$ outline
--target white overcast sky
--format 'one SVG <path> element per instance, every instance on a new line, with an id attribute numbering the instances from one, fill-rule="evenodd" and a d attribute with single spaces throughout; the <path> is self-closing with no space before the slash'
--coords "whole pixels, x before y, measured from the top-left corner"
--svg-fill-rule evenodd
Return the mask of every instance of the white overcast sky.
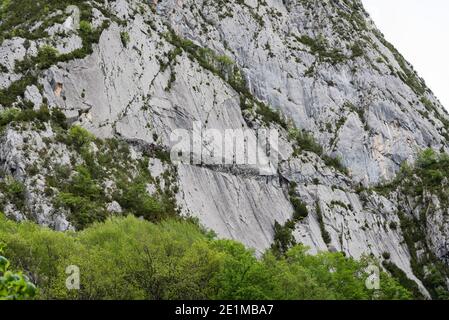
<path id="1" fill-rule="evenodd" d="M 391 43 L 401 52 L 408 61 L 412 63 L 415 69 L 447 109 L 449 109 L 449 0 L 362 0 L 366 9 L 370 14 L 377 26 Z"/>

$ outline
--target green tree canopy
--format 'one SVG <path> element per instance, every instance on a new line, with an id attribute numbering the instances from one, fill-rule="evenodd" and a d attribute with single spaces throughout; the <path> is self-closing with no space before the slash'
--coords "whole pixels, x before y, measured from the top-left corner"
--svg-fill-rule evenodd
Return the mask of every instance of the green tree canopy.
<path id="1" fill-rule="evenodd" d="M 80 232 L 56 232 L 30 222 L 16 223 L 0 215 L 0 237 L 7 245 L 6 253 L 10 256 L 12 262 L 37 281 L 39 289 L 38 298 L 45 299 L 378 299 L 409 299 L 411 294 L 385 273 L 381 273 L 381 290 L 369 291 L 364 284 L 368 275 L 365 270 L 370 262 L 366 260 L 358 261 L 344 257 L 341 253 L 321 253 L 317 255 L 308 255 L 308 249 L 301 245 L 295 246 L 284 255 L 278 258 L 269 250 L 260 258 L 256 258 L 255 253 L 236 241 L 216 239 L 196 224 L 178 219 L 165 220 L 156 224 L 133 217 L 107 219 L 105 223 L 96 223 Z M 74 264 L 80 268 L 80 290 L 68 290 L 65 286 L 67 277 L 66 268 Z"/>
<path id="2" fill-rule="evenodd" d="M 10 270 L 10 264 L 9 260 L 2 255 L 4 246 L 0 242 L 0 300 L 17 300 L 33 298 L 36 294 L 36 287 L 31 283 L 27 277 L 20 273 L 16 273 Z"/>

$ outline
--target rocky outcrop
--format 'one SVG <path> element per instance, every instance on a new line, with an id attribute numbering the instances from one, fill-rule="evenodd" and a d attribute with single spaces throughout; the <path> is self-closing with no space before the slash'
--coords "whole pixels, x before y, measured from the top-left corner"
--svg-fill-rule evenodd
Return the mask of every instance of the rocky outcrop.
<path id="1" fill-rule="evenodd" d="M 177 165 L 177 180 L 179 187 L 176 197 L 181 214 L 198 217 L 205 226 L 217 232 L 219 236 L 237 239 L 261 253 L 271 245 L 274 235 L 273 223 L 283 224 L 291 218 L 295 209 L 291 202 L 292 192 L 306 204 L 310 215 L 298 222 L 293 233 L 297 241 L 310 246 L 312 251 L 337 250 L 357 258 L 367 255 L 392 262 L 419 284 L 423 293 L 429 294 L 414 273 L 398 213 L 403 205 L 393 196 L 383 196 L 368 188 L 394 178 L 402 162 L 413 160 L 419 150 L 429 147 L 448 151 L 449 118 L 437 99 L 398 52 L 384 39 L 358 1 L 214 1 L 198 0 L 133 1 L 118 0 L 105 2 L 91 1 L 92 15 L 88 23 L 95 31 L 108 22 L 89 54 L 60 60 L 36 72 L 36 83 L 30 83 L 14 105 L 29 101 L 36 109 L 45 102 L 51 109 L 60 108 L 72 123 L 82 126 L 101 138 L 116 138 L 134 145 L 169 149 L 174 145 L 169 136 L 177 129 L 192 130 L 197 122 L 205 129 L 244 129 L 253 140 L 262 126 L 280 131 L 279 168 L 264 175 L 257 174 L 259 167 L 248 168 L 236 165 L 208 166 L 203 163 Z M 14 61 L 39 56 L 38 49 L 53 42 L 61 57 L 75 53 L 86 44 L 81 30 L 77 30 L 78 11 L 72 7 L 53 14 L 62 16 L 63 23 L 56 22 L 47 30 L 48 38 L 33 41 L 17 37 L 5 40 L 0 47 L 0 63 L 5 66 L 0 75 L 0 87 L 6 88 L 27 75 L 14 70 Z M 0 160 L 4 171 L 22 181 L 29 179 L 25 169 L 38 160 L 26 158 L 18 146 L 52 134 L 47 127 L 46 133 L 17 133 L 10 128 L 3 133 Z M 27 197 L 27 215 L 12 207 L 4 209 L 17 219 L 31 218 L 61 231 L 72 227 L 66 213 L 58 213 L 46 199 L 44 181 L 39 180 L 42 190 Z M 430 249 L 447 264 L 447 223 L 442 210 L 428 216 Z M 311 132 L 325 152 L 312 152 L 298 148 L 289 131 L 295 127 Z M 279 111 L 282 116 L 269 121 L 258 111 L 262 104 Z M 325 156 L 341 159 L 350 172 L 342 173 L 328 162 Z M 63 161 L 68 156 L 59 143 L 53 153 Z M 110 213 L 117 214 L 122 210 L 117 202 L 106 205 Z M 253 108 L 241 108 L 246 98 L 254 102 Z M 258 152 L 257 148 L 247 147 L 250 154 Z M 205 148 L 211 148 L 207 141 L 202 141 Z"/>
<path id="2" fill-rule="evenodd" d="M 208 1 L 192 1 L 188 3 L 171 0 L 159 4 L 158 11 L 176 32 L 202 45 L 231 56 L 244 71 L 251 92 L 260 99 L 279 109 L 299 127 L 312 131 L 328 152 L 341 157 L 357 181 L 376 183 L 393 177 L 400 164 L 415 154 L 417 146 L 426 147 L 430 145 L 439 148 L 447 145 L 447 141 L 441 134 L 441 130 L 447 133 L 448 128 L 431 114 L 426 118 L 419 113 L 426 112 L 426 107 L 420 100 L 424 97 L 434 104 L 443 119 L 448 119 L 443 107 L 398 53 L 390 47 L 364 11 L 359 1 L 242 1 L 240 6 L 224 0 L 217 5 Z M 182 10 L 185 5 L 191 10 Z"/>

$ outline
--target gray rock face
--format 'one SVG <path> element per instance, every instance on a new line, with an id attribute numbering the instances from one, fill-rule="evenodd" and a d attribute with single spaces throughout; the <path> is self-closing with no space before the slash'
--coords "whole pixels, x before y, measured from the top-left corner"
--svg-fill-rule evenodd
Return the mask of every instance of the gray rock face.
<path id="1" fill-rule="evenodd" d="M 412 70 L 410 66 L 402 62 L 385 44 L 383 38 L 361 8 L 358 14 L 363 21 L 356 32 L 348 17 L 353 11 L 342 1 L 305 2 L 270 0 L 254 9 L 249 2 L 241 6 L 226 3 L 221 7 L 207 1 L 189 1 L 181 3 L 175 0 L 162 2 L 157 8 L 176 32 L 205 46 L 233 57 L 243 69 L 252 93 L 259 98 L 278 108 L 301 128 L 312 131 L 328 152 L 341 157 L 357 181 L 376 183 L 393 177 L 400 164 L 416 153 L 416 146 L 425 147 L 431 145 L 437 148 L 448 145 L 438 130 L 447 130 L 438 119 L 422 117 L 419 112 L 427 110 L 420 99 L 426 97 L 435 104 L 440 112 L 444 114 L 444 109 L 430 92 L 425 92 L 420 96 L 397 75 Z M 364 52 L 359 58 L 353 47 L 357 43 Z M 297 40 L 305 36 L 311 39 L 312 47 L 304 44 L 305 40 Z M 342 57 L 336 57 L 337 53 L 324 52 L 338 49 Z M 323 130 L 329 122 L 332 130 Z M 183 6 L 192 7 L 193 10 L 182 10 Z M 222 19 L 224 10 L 228 14 Z"/>
<path id="2" fill-rule="evenodd" d="M 328 155 L 341 158 L 350 175 L 342 174 L 311 152 L 296 154 L 288 132 L 275 123 L 267 125 L 280 131 L 280 167 L 264 177 L 256 173 L 259 167 L 225 166 L 204 166 L 200 164 L 182 164 L 178 166 L 178 204 L 183 214 L 198 217 L 205 226 L 217 232 L 219 236 L 236 239 L 262 253 L 273 241 L 275 220 L 282 224 L 291 218 L 294 210 L 289 197 L 289 186 L 296 184 L 294 192 L 307 206 L 310 215 L 297 224 L 294 234 L 298 241 L 310 247 L 312 252 L 335 250 L 357 258 L 370 254 L 380 259 L 387 252 L 391 261 L 418 283 L 424 294 L 429 295 L 412 270 L 410 250 L 405 243 L 397 212 L 402 208 L 400 202 L 373 192 L 359 190 L 360 185 L 369 186 L 392 179 L 403 161 L 414 159 L 419 150 L 428 147 L 448 150 L 448 117 L 440 103 L 399 53 L 387 43 L 357 1 L 350 8 L 346 1 L 242 1 L 216 2 L 199 0 L 129 1 L 104 2 L 103 9 L 127 23 L 112 22 L 102 33 L 91 54 L 84 58 L 57 63 L 39 75 L 38 86 L 28 88 L 24 97 L 36 106 L 44 101 L 52 108 L 59 107 L 73 123 L 80 125 L 102 138 L 115 137 L 134 143 L 172 148 L 170 136 L 177 129 L 192 130 L 195 122 L 201 123 L 203 129 L 246 129 L 253 140 L 261 123 L 253 112 L 241 109 L 241 94 L 230 80 L 184 49 L 179 50 L 167 36 L 171 32 L 201 47 L 232 58 L 243 76 L 250 95 L 279 111 L 297 127 L 311 132 Z M 9 130 L 3 134 L 0 156 L 3 169 L 26 181 L 27 175 L 25 168 L 29 162 L 18 148 L 27 134 L 39 140 L 32 132 L 20 133 Z M 428 217 L 430 250 L 448 264 L 448 223 L 443 209 Z M 0 61 L 9 72 L 0 74 L 0 87 L 4 88 L 22 76 L 13 73 L 14 61 L 25 58 L 24 39 L 16 38 L 2 42 L 0 49 Z M 29 195 L 30 208 L 40 207 L 30 218 L 60 230 L 72 228 L 63 215 L 50 206 L 42 192 Z M 75 11 L 72 7 L 72 20 L 60 25 L 51 26 L 49 30 L 70 29 L 57 43 L 60 53 L 72 52 L 83 44 L 73 25 Z M 96 28 L 107 18 L 95 7 L 91 25 Z M 162 164 L 154 160 L 149 166 L 153 176 L 159 176 L 163 170 Z M 70 161 L 61 144 L 55 151 L 62 161 Z M 10 214 L 19 219 L 27 218 L 11 207 Z M 120 212 L 121 208 L 111 202 L 109 212 Z M 247 151 L 253 154 L 259 149 L 249 147 Z M 323 230 L 330 235 L 326 242 Z"/>
<path id="3" fill-rule="evenodd" d="M 43 99 L 38 88 L 36 86 L 32 85 L 27 87 L 24 96 L 25 100 L 26 100 L 32 103 L 35 109 L 39 109 L 41 106 L 43 102 Z"/>
<path id="4" fill-rule="evenodd" d="M 38 223 L 61 231 L 71 229 L 64 212 L 60 212 L 55 209 L 49 198 L 45 196 L 46 190 L 46 182 L 44 176 L 45 173 L 54 170 L 50 167 L 43 167 L 41 162 L 39 169 L 39 173 L 33 176 L 29 174 L 30 167 L 42 160 L 42 154 L 48 153 L 54 155 L 55 163 L 62 165 L 66 165 L 70 163 L 70 153 L 64 144 L 56 144 L 49 148 L 43 140 L 52 138 L 56 135 L 49 126 L 43 131 L 37 132 L 29 128 L 22 130 L 16 130 L 9 127 L 2 135 L 0 146 L 0 159 L 2 176 L 8 179 L 16 179 L 22 182 L 26 190 L 26 209 L 20 209 L 13 205 L 10 205 L 4 208 L 6 214 L 13 217 L 18 220 L 33 219 Z"/>
<path id="5" fill-rule="evenodd" d="M 187 214 L 196 215 L 207 226 L 223 237 L 238 239 L 253 248 L 258 249 L 260 253 L 271 245 L 274 234 L 273 223 L 276 219 L 280 224 L 286 222 L 291 216 L 291 204 L 285 196 L 284 190 L 275 177 L 266 178 L 254 177 L 242 177 L 197 167 L 184 165 L 179 168 L 180 185 L 184 186 L 178 200 Z"/>
<path id="6" fill-rule="evenodd" d="M 107 208 L 108 212 L 115 214 L 118 214 L 123 212 L 123 211 L 119 203 L 115 201 L 114 201 L 109 204 L 108 204 Z"/>
<path id="7" fill-rule="evenodd" d="M 27 50 L 24 45 L 26 39 L 18 38 L 12 38 L 14 39 L 4 40 L 0 48 L 0 64 L 4 70 L 0 70 L 0 89 L 9 87 L 11 83 L 19 79 L 20 79 L 20 75 L 14 73 L 15 60 L 22 60 L 27 52 Z M 28 49 L 32 52 L 32 46 Z M 0 101 L 0 105 L 2 104 Z"/>

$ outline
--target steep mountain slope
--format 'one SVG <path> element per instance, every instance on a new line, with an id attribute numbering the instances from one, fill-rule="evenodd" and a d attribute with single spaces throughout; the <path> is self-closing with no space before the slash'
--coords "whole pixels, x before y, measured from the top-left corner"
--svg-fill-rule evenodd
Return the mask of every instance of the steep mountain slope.
<path id="1" fill-rule="evenodd" d="M 383 188 L 375 187 L 393 180 L 404 161 L 413 161 L 421 150 L 429 147 L 443 152 L 448 150 L 449 115 L 411 67 L 375 27 L 359 1 L 340 0 L 316 1 L 307 0 L 165 1 L 120 0 L 114 1 L 4 1 L 1 10 L 0 84 L 1 128 L 0 164 L 2 169 L 1 202 L 6 214 L 17 219 L 31 219 L 59 230 L 78 228 L 109 215 L 127 212 L 145 216 L 145 212 L 192 215 L 223 237 L 235 238 L 260 252 L 274 244 L 281 251 L 295 239 L 317 252 L 322 250 L 341 251 L 356 258 L 370 254 L 383 261 L 389 271 L 403 278 L 402 271 L 417 284 L 424 295 L 442 298 L 448 290 L 448 207 L 440 196 L 446 192 L 445 181 L 439 195 L 428 187 L 413 194 L 399 182 Z M 248 140 L 257 139 L 257 128 L 270 128 L 280 131 L 280 145 L 275 155 L 280 159 L 279 167 L 261 174 L 258 166 L 183 164 L 171 164 L 167 153 L 173 145 L 169 135 L 176 129 L 192 129 L 198 121 L 204 129 L 248 129 Z M 70 125 L 78 125 L 92 132 L 96 139 L 77 127 L 67 129 L 64 115 Z M 142 211 L 131 204 L 133 198 L 149 209 Z M 262 151 L 248 144 L 247 153 L 252 154 Z M 127 196 L 127 190 L 135 190 L 139 197 Z M 203 141 L 204 148 L 210 148 L 211 141 Z"/>

